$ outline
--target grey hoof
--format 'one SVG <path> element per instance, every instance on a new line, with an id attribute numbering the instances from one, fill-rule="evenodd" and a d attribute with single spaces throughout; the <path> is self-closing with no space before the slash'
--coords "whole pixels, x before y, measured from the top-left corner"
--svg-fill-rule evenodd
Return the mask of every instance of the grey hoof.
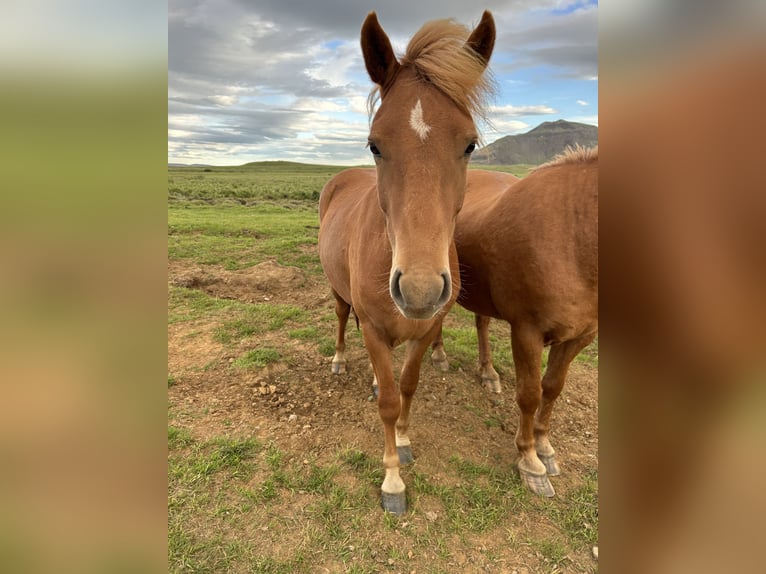
<path id="1" fill-rule="evenodd" d="M 414 460 L 412 450 L 410 446 L 397 446 L 397 451 L 399 458 L 400 465 L 404 465 L 411 464 Z"/>
<path id="2" fill-rule="evenodd" d="M 449 370 L 449 361 L 445 359 L 439 360 L 432 359 L 432 363 L 435 368 L 440 371 L 444 372 L 448 372 Z"/>
<path id="3" fill-rule="evenodd" d="M 372 387 L 372 392 L 375 399 L 377 400 L 379 395 L 379 391 L 378 386 L 377 384 L 373 384 Z"/>
<path id="4" fill-rule="evenodd" d="M 384 511 L 399 515 L 404 514 L 407 510 L 406 494 L 404 491 L 400 493 L 392 494 L 381 492 L 382 498 L 382 506 Z"/>
<path id="5" fill-rule="evenodd" d="M 502 388 L 499 379 L 489 378 L 484 378 L 483 376 L 482 381 L 483 385 L 487 391 L 495 393 L 502 393 Z"/>
<path id="6" fill-rule="evenodd" d="M 545 455 L 537 453 L 539 458 L 546 468 L 547 476 L 559 476 L 561 472 L 558 464 L 555 458 L 555 455 Z"/>
<path id="7" fill-rule="evenodd" d="M 534 493 L 541 496 L 550 497 L 555 496 L 555 491 L 546 474 L 538 475 L 534 474 L 519 468 L 520 476 L 525 485 Z"/>
<path id="8" fill-rule="evenodd" d="M 344 363 L 339 363 L 333 362 L 332 365 L 332 373 L 336 375 L 341 374 L 345 374 L 346 372 L 346 364 Z"/>

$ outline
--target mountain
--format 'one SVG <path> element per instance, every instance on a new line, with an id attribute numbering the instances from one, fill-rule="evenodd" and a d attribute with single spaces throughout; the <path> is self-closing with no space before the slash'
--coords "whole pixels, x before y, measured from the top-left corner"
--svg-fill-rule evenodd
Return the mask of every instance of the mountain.
<path id="1" fill-rule="evenodd" d="M 473 153 L 472 164 L 529 164 L 538 165 L 551 159 L 563 151 L 568 146 L 579 144 L 588 148 L 598 144 L 598 127 L 590 125 L 562 120 L 544 122 L 528 132 L 523 134 L 505 136 Z"/>

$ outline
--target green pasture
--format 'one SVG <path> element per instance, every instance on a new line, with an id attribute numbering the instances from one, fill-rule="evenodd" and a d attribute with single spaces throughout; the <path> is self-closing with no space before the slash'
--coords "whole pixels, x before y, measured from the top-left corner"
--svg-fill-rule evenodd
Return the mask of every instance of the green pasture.
<path id="1" fill-rule="evenodd" d="M 337 166 L 323 166 L 277 161 L 273 162 L 261 162 L 235 167 L 168 167 L 168 198 L 171 203 L 180 201 L 246 203 L 274 200 L 305 201 L 316 201 L 323 186 L 331 176 L 346 168 Z"/>
<path id="2" fill-rule="evenodd" d="M 184 424 L 191 417 L 204 416 L 172 401 L 168 408 L 168 555 L 170 572 L 240 572 L 287 573 L 332 571 L 353 573 L 410 572 L 411 560 L 433 555 L 426 568 L 420 560 L 417 572 L 472 571 L 460 556 L 474 552 L 476 544 L 484 544 L 484 562 L 500 573 L 505 568 L 505 550 L 520 546 L 532 552 L 540 572 L 574 571 L 570 555 L 586 556 L 598 541 L 598 481 L 595 469 L 583 477 L 581 487 L 553 499 L 541 499 L 526 492 L 514 470 L 464 452 L 444 461 L 437 476 L 416 467 L 406 472 L 411 512 L 399 518 L 383 513 L 375 503 L 383 472 L 379 454 L 348 447 L 320 459 L 255 436 L 194 436 Z M 325 181 L 343 168 L 273 162 L 236 167 L 168 167 L 168 257 L 172 264 L 242 270 L 267 260 L 302 269 L 311 277 L 321 278 L 322 272 L 316 251 L 318 227 L 317 200 Z M 311 345 L 322 358 L 333 355 L 335 316 L 331 306 L 317 311 L 268 301 L 252 303 L 216 298 L 197 288 L 169 286 L 168 319 L 171 327 L 187 326 L 192 338 L 198 325 L 212 326 L 212 339 L 231 358 L 225 366 L 209 365 L 235 373 L 255 372 L 272 363 L 292 364 L 300 359 L 297 349 Z M 452 371 L 474 372 L 478 353 L 472 313 L 455 307 L 445 322 L 444 337 Z M 495 366 L 505 382 L 513 372 L 508 326 L 493 320 L 491 334 Z M 501 422 L 469 403 L 465 408 L 476 415 L 477 426 L 496 427 Z M 576 359 L 584 366 L 598 368 L 597 340 Z M 278 554 L 261 544 L 266 532 L 285 541 Z M 489 166 L 524 176 L 530 166 Z M 178 373 L 168 370 L 168 390 L 184 383 Z M 351 327 L 348 334 L 349 345 L 361 346 L 361 336 Z M 275 344 L 268 338 L 277 332 L 296 345 Z M 517 525 L 531 521 L 539 526 L 531 534 Z M 430 520 L 429 510 L 438 509 L 441 520 Z M 597 563 L 591 561 L 583 571 L 597 571 Z"/>

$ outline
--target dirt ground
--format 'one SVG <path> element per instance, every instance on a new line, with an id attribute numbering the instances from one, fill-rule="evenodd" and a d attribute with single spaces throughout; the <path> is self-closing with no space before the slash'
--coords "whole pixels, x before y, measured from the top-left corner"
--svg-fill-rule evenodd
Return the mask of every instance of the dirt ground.
<path id="1" fill-rule="evenodd" d="M 289 338 L 286 330 L 264 333 L 262 343 L 285 350 L 290 362 L 273 364 L 259 371 L 232 369 L 228 365 L 251 348 L 253 344 L 227 347 L 213 339 L 214 323 L 191 321 L 168 325 L 168 372 L 177 382 L 168 389 L 169 399 L 179 422 L 201 440 L 224 435 L 257 436 L 264 441 L 272 440 L 287 450 L 298 450 L 320 458 L 343 447 L 357 447 L 375 458 L 382 457 L 382 427 L 371 392 L 372 373 L 359 337 L 350 342 L 347 349 L 348 373 L 340 376 L 331 374 L 330 359 L 319 354 L 316 344 Z M 490 394 L 480 384 L 475 366 L 442 373 L 425 361 L 413 406 L 410 435 L 419 467 L 425 472 L 438 473 L 438 463 L 454 455 L 514 463 L 519 459 L 514 443 L 518 412 L 514 399 L 514 376 L 511 368 L 501 372 L 504 394 Z M 201 267 L 173 260 L 168 265 L 168 284 L 202 290 L 210 295 L 252 303 L 267 301 L 298 306 L 317 318 L 333 312 L 333 302 L 325 279 L 299 269 L 267 262 L 247 270 L 229 272 L 218 266 Z M 563 473 L 552 482 L 560 494 L 582 483 L 584 474 L 598 468 L 598 369 L 583 362 L 575 361 L 553 415 L 552 439 Z M 492 329 L 509 347 L 508 326 L 493 320 Z M 326 336 L 334 336 L 335 325 L 316 322 Z M 481 424 L 488 416 L 501 422 L 496 425 Z M 444 322 L 448 327 L 453 319 L 451 313 Z M 348 330 L 355 329 L 352 319 Z"/>

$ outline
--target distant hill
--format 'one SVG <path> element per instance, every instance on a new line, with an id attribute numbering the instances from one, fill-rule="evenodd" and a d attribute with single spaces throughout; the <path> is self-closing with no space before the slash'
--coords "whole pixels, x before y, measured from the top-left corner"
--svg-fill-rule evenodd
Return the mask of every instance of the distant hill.
<path id="1" fill-rule="evenodd" d="M 498 165 L 521 164 L 528 164 L 537 165 L 548 161 L 563 151 L 568 146 L 579 144 L 588 148 L 598 144 L 598 127 L 590 125 L 562 120 L 548 122 L 544 122 L 528 132 L 523 134 L 506 136 L 474 152 L 471 163 L 476 164 L 493 164 Z"/>
<path id="2" fill-rule="evenodd" d="M 210 167 L 209 164 L 203 164 L 197 163 L 193 164 L 179 163 L 168 163 L 168 167 Z"/>
<path id="3" fill-rule="evenodd" d="M 304 163 L 279 160 L 268 160 L 251 162 L 239 165 L 184 164 L 178 163 L 168 163 L 168 168 L 175 171 L 210 172 L 269 173 L 283 173 L 288 174 L 337 172 L 348 167 L 372 167 L 371 165 L 357 166 L 346 166 Z"/>

